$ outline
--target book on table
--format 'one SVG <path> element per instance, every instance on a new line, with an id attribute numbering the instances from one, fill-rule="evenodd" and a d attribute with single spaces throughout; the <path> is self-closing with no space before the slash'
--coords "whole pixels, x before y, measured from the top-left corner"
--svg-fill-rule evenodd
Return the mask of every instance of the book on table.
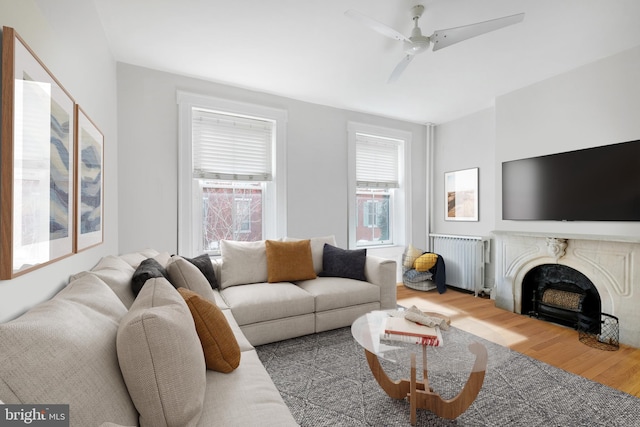
<path id="1" fill-rule="evenodd" d="M 437 347 L 443 344 L 441 332 L 439 327 L 430 327 L 413 322 L 400 317 L 385 317 L 381 333 L 381 338 L 386 339 L 424 345 L 433 346 Z"/>

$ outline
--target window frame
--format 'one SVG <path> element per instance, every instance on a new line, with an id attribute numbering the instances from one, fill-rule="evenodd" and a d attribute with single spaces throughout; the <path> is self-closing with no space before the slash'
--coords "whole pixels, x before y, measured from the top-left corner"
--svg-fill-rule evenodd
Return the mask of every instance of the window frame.
<path id="1" fill-rule="evenodd" d="M 259 118 L 273 121 L 275 125 L 275 139 L 272 149 L 273 165 L 273 180 L 265 183 L 264 204 L 263 239 L 275 239 L 286 234 L 287 217 L 286 200 L 286 132 L 288 115 L 285 110 L 178 90 L 177 94 L 178 114 L 178 234 L 178 254 L 186 256 L 195 256 L 206 252 L 202 246 L 202 212 L 198 212 L 198 198 L 199 186 L 193 175 L 192 152 L 192 108 L 201 108 L 222 112 L 226 114 Z"/>
<path id="2" fill-rule="evenodd" d="M 372 249 L 397 246 L 406 246 L 407 239 L 411 234 L 411 173 L 410 166 L 412 133 L 408 131 L 355 122 L 348 122 L 347 126 L 348 142 L 348 231 L 349 237 L 348 242 L 349 248 L 354 249 L 368 248 Z M 363 134 L 392 139 L 399 141 L 399 188 L 390 189 L 391 197 L 390 202 L 391 206 L 389 214 L 391 223 L 390 228 L 391 242 L 383 244 L 357 245 L 356 232 L 358 224 L 357 193 L 358 189 L 356 181 L 356 134 Z"/>

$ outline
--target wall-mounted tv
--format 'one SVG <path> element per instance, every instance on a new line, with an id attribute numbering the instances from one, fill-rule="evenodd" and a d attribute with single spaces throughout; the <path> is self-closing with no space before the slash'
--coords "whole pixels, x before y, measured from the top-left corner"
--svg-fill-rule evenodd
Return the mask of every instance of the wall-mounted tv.
<path id="1" fill-rule="evenodd" d="M 507 220 L 607 221 L 640 221 L 640 140 L 610 145 L 506 162 L 502 162 L 502 219 Z"/>

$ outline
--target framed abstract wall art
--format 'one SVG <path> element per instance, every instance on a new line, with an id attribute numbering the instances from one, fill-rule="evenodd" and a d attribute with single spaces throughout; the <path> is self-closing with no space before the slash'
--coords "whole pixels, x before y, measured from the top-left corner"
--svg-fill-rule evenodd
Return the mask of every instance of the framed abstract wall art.
<path id="1" fill-rule="evenodd" d="M 77 106 L 77 133 L 77 168 L 76 229 L 76 251 L 80 251 L 99 244 L 103 243 L 103 169 L 104 165 L 103 152 L 104 137 L 97 127 L 79 106 Z"/>
<path id="2" fill-rule="evenodd" d="M 0 279 L 9 279 L 72 254 L 74 241 L 73 213 L 74 179 L 75 101 L 34 53 L 12 28 L 3 27 L 2 56 L 2 115 L 0 191 L 1 204 L 0 215 Z"/>
<path id="3" fill-rule="evenodd" d="M 445 220 L 450 221 L 478 221 L 478 168 L 469 169 L 445 173 Z"/>

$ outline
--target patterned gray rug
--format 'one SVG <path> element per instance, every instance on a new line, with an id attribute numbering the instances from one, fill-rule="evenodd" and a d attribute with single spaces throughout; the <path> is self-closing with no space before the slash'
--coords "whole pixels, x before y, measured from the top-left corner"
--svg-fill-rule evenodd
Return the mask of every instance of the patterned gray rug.
<path id="1" fill-rule="evenodd" d="M 483 386 L 476 400 L 468 410 L 455 420 L 442 419 L 426 410 L 418 410 L 416 426 L 590 426 L 640 426 L 640 399 L 622 392 L 551 366 L 454 328 L 447 333 L 458 334 L 457 339 L 481 341 L 488 348 L 490 361 Z M 363 350 L 351 336 L 350 327 L 256 347 L 258 354 L 298 423 L 303 426 L 409 426 L 409 405 L 407 400 L 396 400 L 387 396 L 374 379 L 367 364 Z M 451 398 L 458 392 L 466 380 L 469 372 L 458 375 L 437 368 L 438 361 L 429 358 L 429 380 L 432 387 L 445 398 Z M 408 371 L 400 365 L 383 362 L 384 369 L 392 379 L 408 378 Z"/>

